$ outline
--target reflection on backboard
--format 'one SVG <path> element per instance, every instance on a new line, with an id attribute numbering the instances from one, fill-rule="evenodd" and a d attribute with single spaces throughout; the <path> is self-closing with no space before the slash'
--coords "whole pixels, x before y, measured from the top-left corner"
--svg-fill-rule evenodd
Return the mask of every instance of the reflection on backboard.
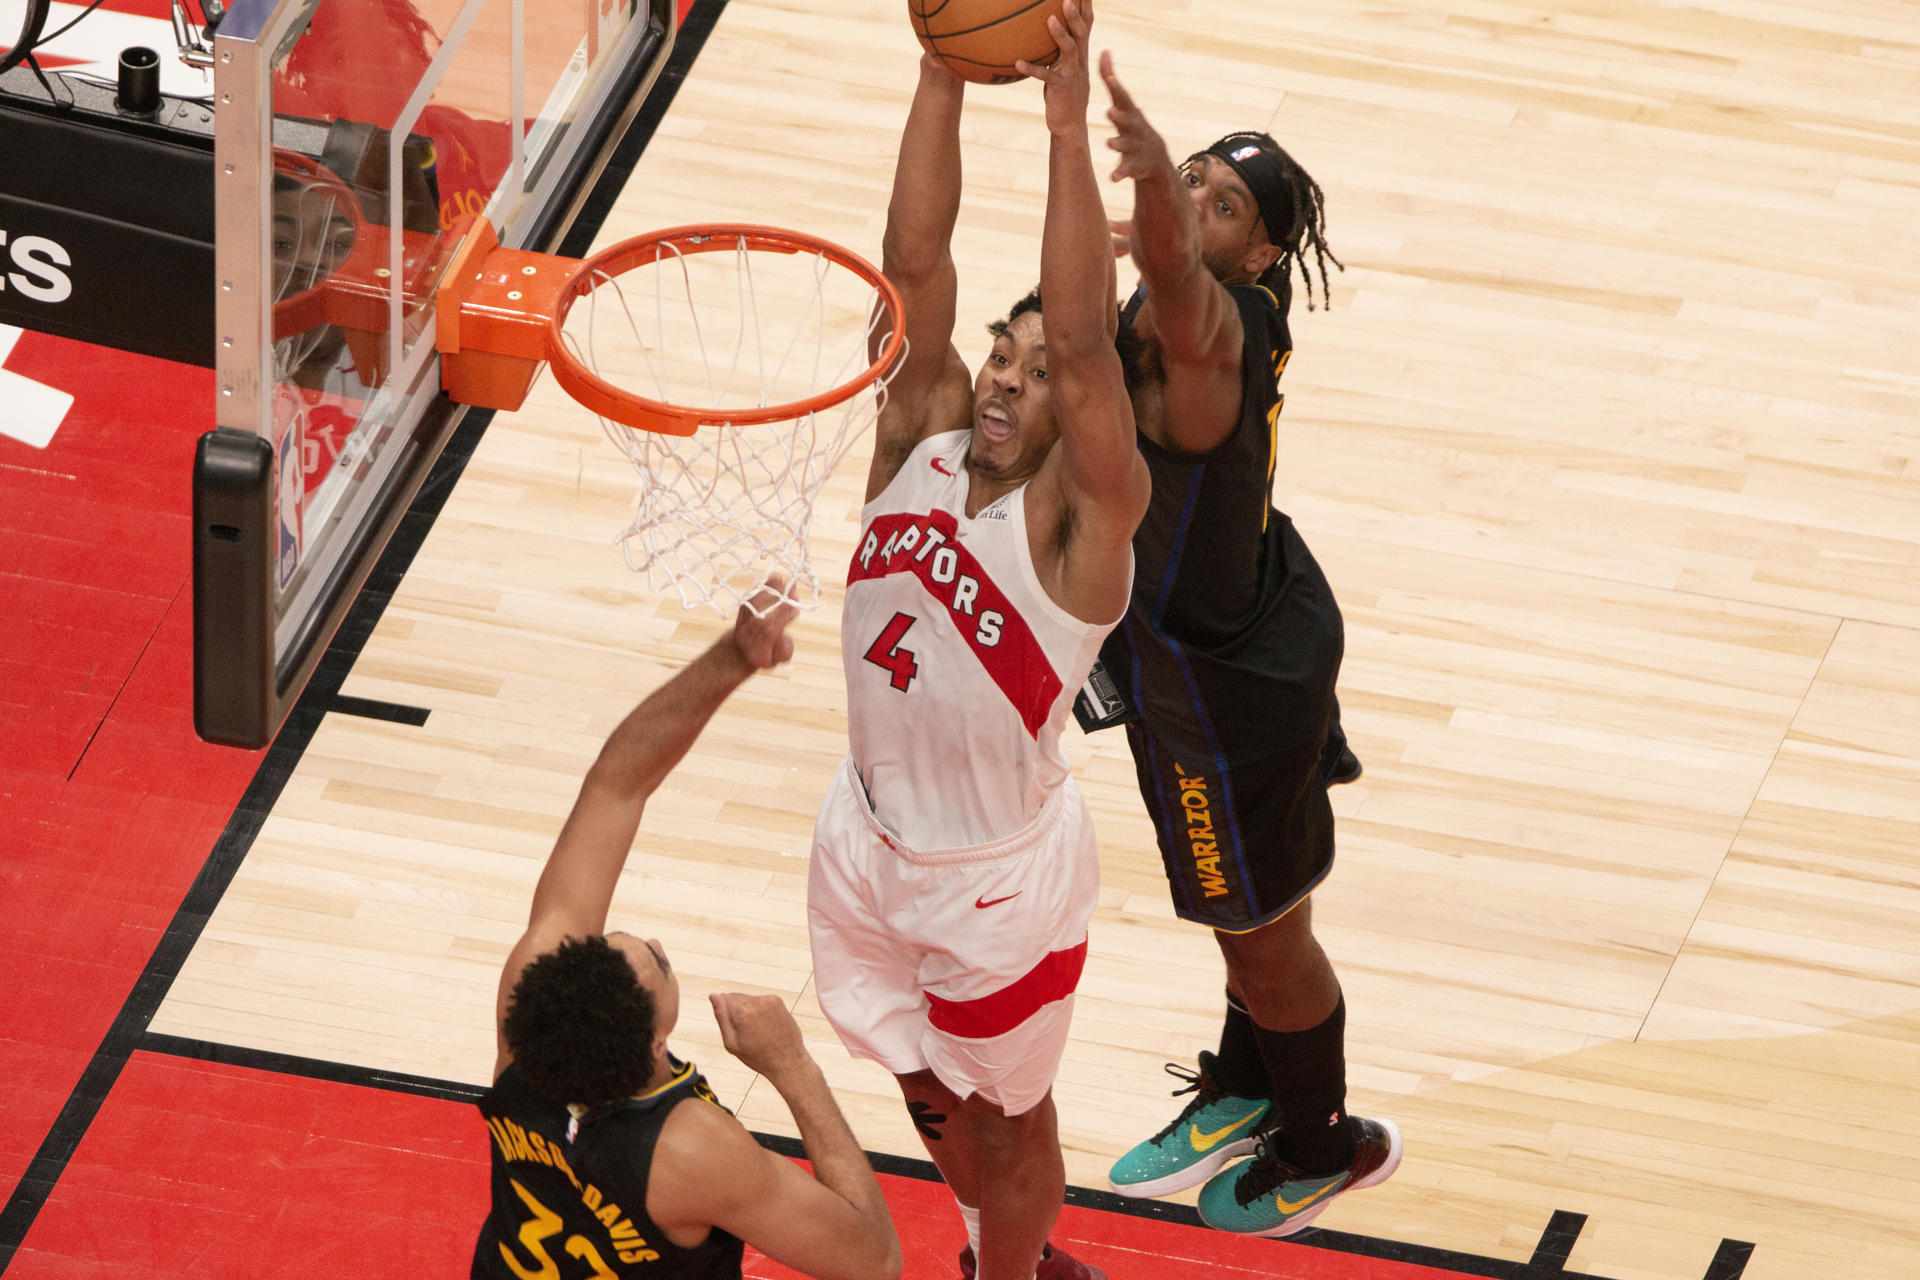
<path id="1" fill-rule="evenodd" d="M 484 215 L 510 247 L 552 250 L 666 60 L 677 24 L 673 0 L 581 0 L 529 9 L 524 0 L 237 0 L 219 24 L 214 41 L 218 428 L 201 442 L 195 496 L 196 728 L 209 741 L 258 747 L 274 733 L 392 528 L 460 414 L 440 393 L 440 361 L 434 346 L 434 290 L 463 230 Z M 339 275 L 365 282 L 343 310 L 338 295 L 319 307 L 320 283 Z"/>

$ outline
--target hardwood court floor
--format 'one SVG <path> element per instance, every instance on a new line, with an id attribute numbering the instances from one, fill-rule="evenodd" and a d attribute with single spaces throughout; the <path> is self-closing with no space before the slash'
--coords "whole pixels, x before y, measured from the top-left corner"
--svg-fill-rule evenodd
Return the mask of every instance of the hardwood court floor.
<path id="1" fill-rule="evenodd" d="M 1589 1215 L 1568 1266 L 1619 1280 L 1695 1280 L 1725 1237 L 1756 1243 L 1746 1277 L 1910 1280 L 1920 1266 L 1920 366 L 1920 10 L 1895 0 L 1811 3 L 1458 0 L 1448 5 L 1112 0 L 1095 34 L 1178 154 L 1235 127 L 1269 127 L 1326 186 L 1330 241 L 1346 262 L 1329 312 L 1297 308 L 1277 496 L 1321 557 L 1348 616 L 1342 699 L 1366 778 L 1336 793 L 1341 859 L 1315 914 L 1347 989 L 1353 1104 L 1401 1122 L 1409 1155 L 1396 1179 L 1327 1212 L 1337 1229 L 1524 1261 L 1554 1210 Z M 623 711 L 720 628 L 649 593 L 608 542 L 625 523 L 635 481 L 596 426 L 543 379 L 523 413 L 497 418 L 344 691 L 431 709 L 424 728 L 329 717 L 152 1027 L 157 1031 L 470 1082 L 488 1073 L 492 984 L 579 777 Z M 920 1154 L 885 1074 L 845 1058 L 813 1003 L 802 900 L 811 813 L 845 745 L 835 594 L 799 627 L 799 660 L 742 691 L 652 805 L 614 913 L 623 926 L 664 939 L 687 987 L 679 1040 L 753 1128 L 791 1132 L 779 1100 L 721 1052 L 702 997 L 711 989 L 773 990 L 790 999 L 869 1148 Z M 916 52 L 893 2 L 821 6 L 733 0 L 601 238 L 705 218 L 793 223 L 875 255 Z M 1104 891 L 1059 1096 L 1071 1181 L 1100 1186 L 1109 1159 L 1171 1116 L 1160 1066 L 1211 1044 L 1221 1004 L 1219 959 L 1205 933 L 1174 921 L 1121 739 L 1069 737 L 1103 840 Z M 959 257 L 963 353 L 1036 275 L 1045 142 L 1032 85 L 972 92 Z M 852 458 L 819 503 L 816 559 L 830 580 L 847 558 L 864 457 Z"/>

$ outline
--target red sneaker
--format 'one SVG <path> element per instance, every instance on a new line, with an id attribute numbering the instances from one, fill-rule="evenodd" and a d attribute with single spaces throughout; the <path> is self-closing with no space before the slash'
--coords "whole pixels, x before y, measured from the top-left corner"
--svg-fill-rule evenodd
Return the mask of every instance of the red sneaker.
<path id="1" fill-rule="evenodd" d="M 1035 1280 L 1107 1280 L 1105 1273 L 1098 1268 L 1078 1260 L 1048 1242 L 1036 1271 Z M 959 1259 L 962 1280 L 975 1280 L 977 1273 L 977 1261 L 971 1245 L 963 1246 Z"/>

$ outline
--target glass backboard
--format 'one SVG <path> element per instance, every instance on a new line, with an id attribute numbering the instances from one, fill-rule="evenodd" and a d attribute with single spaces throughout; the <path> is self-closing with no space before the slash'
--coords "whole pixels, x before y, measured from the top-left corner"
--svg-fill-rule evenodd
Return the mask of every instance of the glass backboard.
<path id="1" fill-rule="evenodd" d="M 219 23 L 214 42 L 218 430 L 202 440 L 195 481 L 196 728 L 206 740 L 256 747 L 270 739 L 462 410 L 442 396 L 434 333 L 434 290 L 467 225 L 484 215 L 507 247 L 551 252 L 664 64 L 677 26 L 673 0 L 571 0 L 529 6 L 525 0 L 238 0 Z"/>

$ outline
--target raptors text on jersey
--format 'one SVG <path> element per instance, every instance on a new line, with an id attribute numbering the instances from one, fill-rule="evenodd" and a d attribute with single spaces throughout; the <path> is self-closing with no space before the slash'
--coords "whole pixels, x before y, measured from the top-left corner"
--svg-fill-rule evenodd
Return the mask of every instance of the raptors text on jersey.
<path id="1" fill-rule="evenodd" d="M 960 848 L 1000 840 L 1026 825 L 1069 772 L 1059 741 L 1062 723 L 1110 625 L 1081 622 L 1049 598 L 1032 563 L 1023 486 L 968 517 L 967 431 L 956 431 L 923 440 L 882 493 L 866 506 L 849 573 L 842 629 L 853 759 L 875 815 L 907 846 L 923 850 Z"/>

